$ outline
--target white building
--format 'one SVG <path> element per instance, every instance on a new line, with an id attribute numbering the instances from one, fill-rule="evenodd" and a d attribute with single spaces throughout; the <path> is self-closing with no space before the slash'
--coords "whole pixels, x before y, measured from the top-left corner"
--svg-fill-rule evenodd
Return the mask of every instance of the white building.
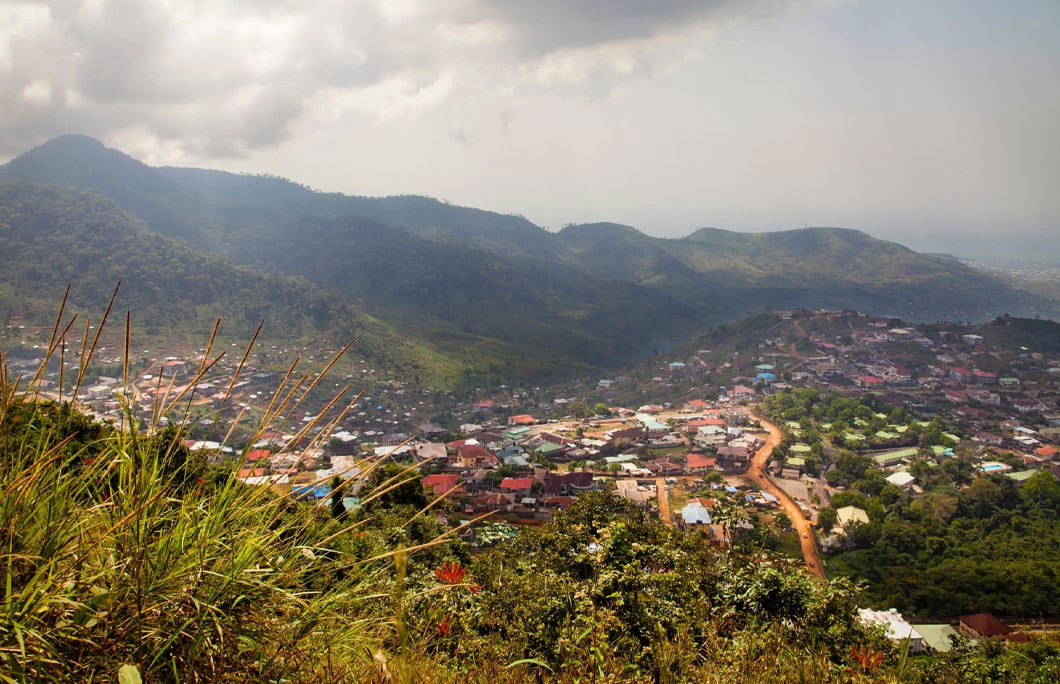
<path id="1" fill-rule="evenodd" d="M 858 614 L 862 622 L 868 625 L 877 624 L 883 625 L 886 630 L 886 636 L 891 640 L 898 643 L 899 647 L 904 648 L 904 644 L 908 639 L 909 645 L 909 652 L 915 654 L 924 652 L 923 636 L 893 608 L 887 611 L 878 611 L 858 608 Z"/>

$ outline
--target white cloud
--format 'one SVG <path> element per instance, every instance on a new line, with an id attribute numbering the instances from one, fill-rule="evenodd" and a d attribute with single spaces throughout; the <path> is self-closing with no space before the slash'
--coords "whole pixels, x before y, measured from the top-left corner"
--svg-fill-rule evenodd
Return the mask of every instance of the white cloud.
<path id="1" fill-rule="evenodd" d="M 666 36 L 698 32 L 707 23 L 784 7 L 791 0 L 656 0 L 650 3 L 627 0 L 457 0 L 445 3 L 428 0 L 363 0 L 189 2 L 185 0 L 55 0 L 51 2 L 17 2 L 0 10 L 0 80 L 15 85 L 0 92 L 6 125 L 0 130 L 0 153 L 14 153 L 49 136 L 74 131 L 112 139 L 118 132 L 139 131 L 169 148 L 215 157 L 238 156 L 284 141 L 306 109 L 337 104 L 381 120 L 416 115 L 452 97 L 470 98 L 499 89 L 526 89 L 582 97 L 604 95 L 621 80 L 655 67 Z"/>

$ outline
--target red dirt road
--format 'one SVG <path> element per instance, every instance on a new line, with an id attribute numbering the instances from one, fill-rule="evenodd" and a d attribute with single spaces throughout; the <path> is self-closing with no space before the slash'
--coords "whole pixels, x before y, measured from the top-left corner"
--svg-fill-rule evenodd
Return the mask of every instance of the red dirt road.
<path id="1" fill-rule="evenodd" d="M 781 441 L 781 432 L 777 426 L 754 413 L 748 413 L 752 418 L 757 419 L 770 435 L 764 445 L 756 452 L 749 469 L 744 477 L 762 490 L 778 497 L 783 508 L 790 518 L 798 534 L 804 558 L 807 564 L 807 570 L 821 578 L 825 576 L 813 537 L 812 526 L 796 503 L 782 490 L 773 483 L 765 472 L 764 468 L 774 447 Z"/>

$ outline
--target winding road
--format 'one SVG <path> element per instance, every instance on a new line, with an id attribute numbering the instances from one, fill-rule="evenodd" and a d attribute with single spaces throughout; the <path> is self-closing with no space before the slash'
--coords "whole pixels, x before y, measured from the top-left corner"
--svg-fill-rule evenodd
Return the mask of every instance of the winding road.
<path id="1" fill-rule="evenodd" d="M 763 446 L 758 449 L 747 472 L 743 477 L 761 489 L 777 497 L 791 520 L 799 538 L 803 555 L 806 562 L 808 571 L 822 578 L 825 577 L 813 535 L 812 526 L 796 503 L 781 489 L 774 484 L 765 472 L 765 466 L 774 448 L 781 440 L 781 431 L 777 426 L 753 412 L 749 412 L 750 417 L 759 421 L 770 435 Z"/>

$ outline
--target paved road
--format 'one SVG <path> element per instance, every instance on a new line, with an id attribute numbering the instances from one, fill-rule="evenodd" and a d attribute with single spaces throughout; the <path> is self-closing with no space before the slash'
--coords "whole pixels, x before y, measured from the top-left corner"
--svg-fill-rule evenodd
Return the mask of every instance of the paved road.
<path id="1" fill-rule="evenodd" d="M 810 572 L 824 579 L 824 573 L 812 533 L 812 526 L 796 503 L 781 489 L 772 482 L 763 469 L 773 449 L 781 441 L 781 432 L 777 426 L 754 413 L 749 413 L 751 417 L 758 420 L 770 435 L 764 445 L 756 452 L 750 468 L 744 477 L 762 490 L 778 497 L 782 506 L 792 521 L 794 527 L 798 534 L 804 558 Z"/>

